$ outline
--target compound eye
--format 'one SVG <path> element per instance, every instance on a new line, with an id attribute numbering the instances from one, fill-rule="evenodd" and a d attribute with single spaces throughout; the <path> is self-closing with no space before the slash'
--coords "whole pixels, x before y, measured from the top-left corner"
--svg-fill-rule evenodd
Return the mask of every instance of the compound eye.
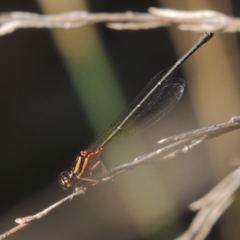
<path id="1" fill-rule="evenodd" d="M 59 183 L 64 190 L 65 190 L 70 187 L 72 186 L 73 182 L 72 178 L 70 176 L 69 172 L 65 171 L 60 174 Z"/>

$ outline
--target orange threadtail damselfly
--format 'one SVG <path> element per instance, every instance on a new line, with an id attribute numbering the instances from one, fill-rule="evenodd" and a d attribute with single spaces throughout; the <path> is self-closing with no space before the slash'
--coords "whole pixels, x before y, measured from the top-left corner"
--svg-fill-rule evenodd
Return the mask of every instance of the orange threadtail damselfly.
<path id="1" fill-rule="evenodd" d="M 158 121 L 168 113 L 179 101 L 183 94 L 186 81 L 180 78 L 175 78 L 174 74 L 176 71 L 188 57 L 192 55 L 195 51 L 213 37 L 213 33 L 205 33 L 191 49 L 172 66 L 169 70 L 165 70 L 159 73 L 153 78 L 128 107 L 113 123 L 87 150 L 81 151 L 76 158 L 73 166 L 69 171 L 65 171 L 60 174 L 60 184 L 64 190 L 72 186 L 81 186 L 82 181 L 92 182 L 93 185 L 98 183 L 100 181 L 91 177 L 93 170 L 100 165 L 103 169 L 107 171 L 100 159 L 99 156 L 107 144 L 120 133 L 132 127 L 135 123 L 149 127 Z M 146 121 L 146 116 L 148 117 Z"/>

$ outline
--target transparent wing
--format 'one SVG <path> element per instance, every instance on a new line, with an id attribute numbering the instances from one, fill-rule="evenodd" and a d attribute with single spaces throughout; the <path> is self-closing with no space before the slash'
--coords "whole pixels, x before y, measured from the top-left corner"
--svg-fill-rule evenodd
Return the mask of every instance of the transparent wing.
<path id="1" fill-rule="evenodd" d="M 157 74 L 140 93 L 133 101 L 129 106 L 111 125 L 88 149 L 93 151 L 99 148 L 102 148 L 112 139 L 118 138 L 124 135 L 132 132 L 136 130 L 140 130 L 145 129 L 151 126 L 157 122 L 169 112 L 178 102 L 181 98 L 183 94 L 185 85 L 185 80 L 180 78 L 174 78 L 173 74 L 161 82 L 162 77 L 165 75 L 168 69 Z M 148 97 L 147 95 L 152 91 L 152 92 Z"/>

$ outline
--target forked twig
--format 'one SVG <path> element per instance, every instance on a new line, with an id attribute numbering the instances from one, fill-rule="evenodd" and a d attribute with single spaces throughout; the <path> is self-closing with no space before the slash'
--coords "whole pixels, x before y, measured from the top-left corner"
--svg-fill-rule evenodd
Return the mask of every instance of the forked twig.
<path id="1" fill-rule="evenodd" d="M 185 11 L 169 9 L 163 9 L 150 7 L 147 13 L 140 13 L 128 11 L 124 13 L 91 13 L 84 11 L 74 11 L 48 15 L 26 12 L 8 12 L 0 14 L 0 36 L 11 33 L 18 29 L 27 28 L 58 28 L 67 29 L 83 27 L 84 26 L 99 23 L 106 23 L 108 27 L 117 30 L 132 30 L 149 29 L 161 27 L 177 26 L 181 30 L 203 32 L 210 31 L 214 32 L 218 31 L 225 32 L 240 32 L 240 19 L 226 15 L 217 11 L 209 10 Z"/>
<path id="2" fill-rule="evenodd" d="M 193 147 L 208 139 L 214 138 L 234 130 L 240 129 L 240 116 L 237 116 L 230 119 L 230 121 L 213 125 L 187 132 L 159 141 L 160 144 L 166 143 L 170 144 L 166 146 L 144 155 L 142 155 L 136 158 L 131 162 L 111 169 L 109 171 L 100 173 L 93 176 L 93 178 L 101 182 L 106 181 L 119 174 L 143 164 L 152 163 L 157 159 L 157 161 L 175 157 L 186 152 Z M 189 236 L 189 232 L 194 235 L 202 229 L 206 235 L 210 229 L 206 230 L 207 227 L 202 223 L 207 223 L 207 220 L 213 224 L 230 204 L 232 195 L 240 185 L 240 167 L 227 177 L 220 183 L 208 194 L 200 200 L 192 204 L 191 207 L 195 209 L 201 209 L 199 216 L 193 225 L 180 239 L 183 240 L 192 238 L 184 238 L 185 236 Z M 15 220 L 19 225 L 0 235 L 0 239 L 3 239 L 34 221 L 41 218 L 49 213 L 54 209 L 75 196 L 83 194 L 87 188 L 92 186 L 92 183 L 87 182 L 77 191 L 63 199 L 32 216 L 22 217 Z M 198 233 L 203 235 L 203 232 Z M 201 239 L 200 237 L 195 239 Z"/>
<path id="3" fill-rule="evenodd" d="M 34 215 L 20 218 L 15 219 L 15 222 L 19 224 L 15 227 L 5 232 L 4 234 L 0 235 L 0 239 L 3 239 L 7 237 L 17 231 L 23 228 L 35 220 L 36 220 L 40 219 L 46 215 L 54 209 L 63 203 L 67 201 L 72 199 L 75 196 L 79 195 L 84 194 L 84 189 L 80 189 L 80 190 L 64 198 L 48 207 L 42 211 Z"/>
<path id="4" fill-rule="evenodd" d="M 189 208 L 193 211 L 199 210 L 193 221 L 187 231 L 175 240 L 202 240 L 206 238 L 210 231 L 213 226 L 220 217 L 231 204 L 233 201 L 233 196 L 235 192 L 239 187 L 240 183 L 240 168 L 238 168 L 227 176 L 207 194 L 204 197 L 190 205 Z"/>

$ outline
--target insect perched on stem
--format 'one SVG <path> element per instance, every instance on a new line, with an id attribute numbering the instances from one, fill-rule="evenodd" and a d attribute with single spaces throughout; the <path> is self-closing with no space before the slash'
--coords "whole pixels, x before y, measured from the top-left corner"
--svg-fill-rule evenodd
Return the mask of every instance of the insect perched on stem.
<path id="1" fill-rule="evenodd" d="M 103 171 L 107 171 L 105 167 L 99 158 L 99 156 L 107 144 L 114 138 L 121 133 L 129 129 L 135 124 L 145 127 L 152 125 L 158 121 L 170 111 L 178 102 L 181 98 L 185 87 L 185 81 L 180 78 L 175 78 L 174 74 L 178 68 L 182 65 L 182 63 L 213 36 L 213 33 L 205 33 L 191 49 L 173 65 L 173 67 L 168 70 L 164 70 L 156 75 L 134 100 L 123 114 L 119 116 L 111 126 L 86 150 L 80 151 L 75 161 L 73 166 L 69 171 L 65 171 L 60 174 L 60 184 L 64 190 L 72 186 L 79 187 L 84 182 L 89 182 L 93 185 L 97 184 L 100 181 L 92 177 L 92 172 L 100 166 Z"/>

